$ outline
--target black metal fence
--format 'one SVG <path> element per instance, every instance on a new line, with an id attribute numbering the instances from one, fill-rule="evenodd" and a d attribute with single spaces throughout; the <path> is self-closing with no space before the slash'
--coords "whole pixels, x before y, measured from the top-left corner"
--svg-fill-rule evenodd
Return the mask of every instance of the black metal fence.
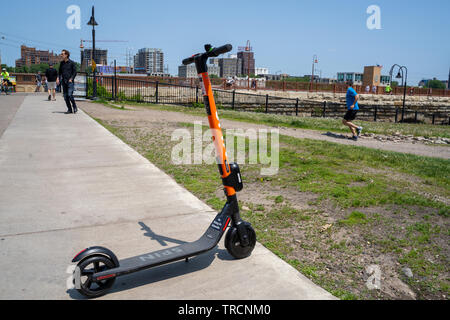
<path id="1" fill-rule="evenodd" d="M 201 105 L 203 101 L 201 90 L 198 86 L 172 84 L 155 81 L 127 79 L 111 76 L 97 76 L 97 97 L 105 99 L 160 104 L 169 104 L 189 106 Z M 309 101 L 304 101 L 299 99 L 285 98 L 266 95 L 258 95 L 238 92 L 234 90 L 213 89 L 216 104 L 218 108 L 224 108 L 234 110 L 308 117 L 326 117 L 341 118 L 345 113 L 347 109 L 344 103 Z M 419 108 L 411 108 L 403 110 L 402 107 L 373 105 L 365 105 L 361 102 L 358 119 L 371 121 L 422 123 L 450 125 L 448 107 L 435 107 L 427 106 L 427 111 L 419 110 Z M 93 97 L 93 76 L 87 76 L 86 83 L 86 93 L 88 99 Z"/>

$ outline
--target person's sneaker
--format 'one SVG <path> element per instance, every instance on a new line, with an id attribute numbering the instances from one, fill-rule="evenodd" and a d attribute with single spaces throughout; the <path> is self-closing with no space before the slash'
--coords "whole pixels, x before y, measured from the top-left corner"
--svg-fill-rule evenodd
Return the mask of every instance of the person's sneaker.
<path id="1" fill-rule="evenodd" d="M 51 99 L 51 95 L 48 96 L 48 101 L 52 100 Z"/>
<path id="2" fill-rule="evenodd" d="M 357 136 L 353 136 L 352 139 L 352 140 L 357 141 L 358 139 L 358 137 Z"/>
<path id="3" fill-rule="evenodd" d="M 355 130 L 357 131 L 357 136 L 361 136 L 360 135 L 362 131 L 363 127 L 359 127 Z"/>

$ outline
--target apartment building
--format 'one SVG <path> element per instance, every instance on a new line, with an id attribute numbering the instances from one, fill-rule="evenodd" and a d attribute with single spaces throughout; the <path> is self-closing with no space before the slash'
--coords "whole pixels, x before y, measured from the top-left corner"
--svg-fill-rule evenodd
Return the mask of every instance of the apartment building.
<path id="1" fill-rule="evenodd" d="M 137 53 L 134 58 L 134 68 L 136 73 L 144 73 L 149 75 L 153 75 L 164 74 L 164 54 L 161 49 L 151 48 L 142 48 Z"/>

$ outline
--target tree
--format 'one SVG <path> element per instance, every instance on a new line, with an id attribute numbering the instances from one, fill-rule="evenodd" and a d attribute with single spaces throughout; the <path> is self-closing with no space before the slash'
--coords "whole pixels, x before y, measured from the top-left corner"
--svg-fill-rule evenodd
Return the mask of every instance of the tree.
<path id="1" fill-rule="evenodd" d="M 446 89 L 445 85 L 442 81 L 438 80 L 429 80 L 425 87 L 427 88 L 440 89 Z"/>

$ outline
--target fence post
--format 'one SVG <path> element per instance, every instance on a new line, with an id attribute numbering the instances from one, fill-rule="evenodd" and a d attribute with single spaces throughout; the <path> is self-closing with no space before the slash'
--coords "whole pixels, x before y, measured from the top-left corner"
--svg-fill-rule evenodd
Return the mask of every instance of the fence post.
<path id="1" fill-rule="evenodd" d="M 159 81 L 156 81 L 156 85 L 155 98 L 155 103 L 158 104 L 159 98 L 158 93 L 159 95 Z"/>
<path id="2" fill-rule="evenodd" d="M 115 81 L 115 77 L 113 73 L 112 82 L 111 80 L 112 84 L 111 88 L 112 90 L 111 92 L 112 100 L 115 100 L 114 97 L 115 88 L 114 90 Z"/>
<path id="3" fill-rule="evenodd" d="M 374 122 L 378 121 L 377 120 L 377 105 L 375 106 L 374 115 Z"/>
<path id="4" fill-rule="evenodd" d="M 398 109 L 396 106 L 395 113 L 395 123 L 399 122 L 398 121 Z"/>
<path id="5" fill-rule="evenodd" d="M 298 115 L 298 110 L 299 98 L 296 98 L 296 104 L 295 109 L 296 107 L 295 111 L 297 117 Z"/>
<path id="6" fill-rule="evenodd" d="M 117 69 L 116 64 L 116 60 L 114 60 L 114 66 L 113 81 L 114 83 L 112 87 L 113 87 L 113 92 L 112 97 L 115 102 L 117 94 L 117 90 L 116 86 L 117 86 L 116 80 L 117 76 L 116 71 Z"/>
<path id="7" fill-rule="evenodd" d="M 232 98 L 232 110 L 235 110 L 235 97 L 236 91 L 237 90 L 233 89 Z"/>
<path id="8" fill-rule="evenodd" d="M 418 112 L 416 109 L 415 114 L 415 118 L 414 122 L 417 123 L 417 120 Z"/>
<path id="9" fill-rule="evenodd" d="M 323 104 L 323 113 L 322 117 L 325 117 L 327 102 L 328 101 L 324 101 Z"/>
<path id="10" fill-rule="evenodd" d="M 196 85 L 196 104 L 198 104 L 198 93 L 199 89 L 198 85 Z"/>
<path id="11" fill-rule="evenodd" d="M 268 113 L 268 102 L 269 96 L 270 95 L 266 94 L 265 109 L 265 113 Z"/>
<path id="12" fill-rule="evenodd" d="M 85 79 L 85 85 L 86 99 L 88 99 L 88 75 L 86 72 Z M 62 88 L 62 85 L 61 86 Z"/>
<path id="13" fill-rule="evenodd" d="M 435 122 L 435 113 L 433 113 L 432 116 L 432 123 L 434 126 Z"/>

